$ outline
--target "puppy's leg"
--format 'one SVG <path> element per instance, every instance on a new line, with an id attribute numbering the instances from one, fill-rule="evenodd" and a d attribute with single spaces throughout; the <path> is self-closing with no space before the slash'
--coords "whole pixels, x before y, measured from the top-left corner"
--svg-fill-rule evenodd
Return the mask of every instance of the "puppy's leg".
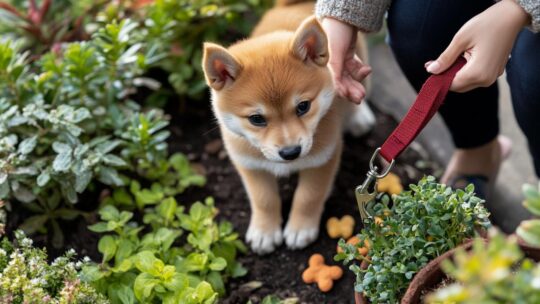
<path id="1" fill-rule="evenodd" d="M 252 212 L 249 227 L 246 234 L 246 241 L 251 244 L 252 250 L 259 254 L 265 254 L 274 251 L 275 247 L 281 245 L 282 241 L 282 233 L 281 226 L 282 222 L 281 209 L 281 201 L 277 181 L 273 175 L 265 171 L 245 169 L 240 166 L 236 166 L 241 177 L 249 198 Z"/>
<path id="2" fill-rule="evenodd" d="M 366 134 L 373 129 L 376 121 L 374 114 L 365 100 L 359 105 L 354 105 L 352 112 L 349 117 L 346 127 L 349 132 L 354 136 L 358 137 Z"/>
<path id="3" fill-rule="evenodd" d="M 287 246 L 291 249 L 299 249 L 307 246 L 317 238 L 319 230 L 320 219 L 324 208 L 324 204 L 330 193 L 332 188 L 336 172 L 339 165 L 342 148 L 342 142 L 340 140 L 332 157 L 327 163 L 320 167 L 307 169 L 300 172 L 298 185 L 294 195 L 292 208 L 287 225 L 284 231 L 284 235 Z"/>

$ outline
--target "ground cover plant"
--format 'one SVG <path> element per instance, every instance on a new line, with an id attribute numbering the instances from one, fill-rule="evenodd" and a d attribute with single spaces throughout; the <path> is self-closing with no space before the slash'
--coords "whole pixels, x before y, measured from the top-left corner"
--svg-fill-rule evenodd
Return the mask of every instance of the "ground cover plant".
<path id="1" fill-rule="evenodd" d="M 57 258 L 52 262 L 48 264 L 46 251 L 32 247 L 32 240 L 26 237 L 22 231 L 17 231 L 13 243 L 4 236 L 0 243 L 0 303 L 33 303 L 56 304 L 78 303 L 83 304 L 104 304 L 109 303 L 106 298 L 95 290 L 88 284 L 81 281 L 78 275 L 82 262 L 75 262 L 75 252 L 71 250 L 65 253 L 65 255 Z"/>
<path id="2" fill-rule="evenodd" d="M 378 203 L 374 204 L 371 213 L 380 220 L 369 220 L 365 222 L 365 227 L 357 237 L 361 240 L 357 245 L 348 244 L 342 239 L 339 244 L 343 251 L 334 258 L 351 264 L 350 268 L 356 275 L 355 291 L 364 294 L 373 303 L 397 303 L 414 275 L 432 259 L 461 244 L 468 238 L 474 237 L 477 229 L 485 229 L 491 226 L 482 200 L 474 196 L 473 187 L 469 186 L 464 190 L 453 190 L 447 186 L 436 183 L 434 177 L 425 177 L 416 185 L 410 185 L 410 190 L 394 196 L 391 201 L 387 195 L 383 195 Z M 368 258 L 361 255 L 358 250 L 367 241 L 369 245 Z M 364 270 L 356 261 L 363 261 L 368 264 Z"/>

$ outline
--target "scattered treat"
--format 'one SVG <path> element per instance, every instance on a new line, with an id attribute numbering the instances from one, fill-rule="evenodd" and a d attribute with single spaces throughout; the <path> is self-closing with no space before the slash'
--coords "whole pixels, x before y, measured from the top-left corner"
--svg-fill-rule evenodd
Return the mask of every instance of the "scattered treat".
<path id="1" fill-rule="evenodd" d="M 366 239 L 364 242 L 364 246 L 358 248 L 358 251 L 361 255 L 366 256 L 369 250 L 369 243 Z M 360 241 L 360 239 L 358 237 L 354 236 L 350 238 L 349 238 L 346 243 L 349 244 L 355 245 L 359 243 Z M 339 245 L 337 247 L 337 252 L 340 253 L 344 251 L 339 246 Z"/>
<path id="2" fill-rule="evenodd" d="M 393 173 L 389 173 L 387 176 L 377 181 L 377 191 L 380 192 L 384 192 L 388 193 L 392 195 L 396 194 L 400 194 L 403 190 L 403 187 L 401 181 L 399 177 Z"/>
<path id="3" fill-rule="evenodd" d="M 309 265 L 307 269 L 303 272 L 302 277 L 303 281 L 307 284 L 313 283 L 317 283 L 318 288 L 323 292 L 327 292 L 331 290 L 333 286 L 334 280 L 337 280 L 342 277 L 343 273 L 342 269 L 338 266 L 329 266 L 324 263 L 324 257 L 320 254 L 313 254 L 309 260 Z"/>
<path id="4" fill-rule="evenodd" d="M 338 238 L 342 237 L 346 239 L 350 238 L 352 236 L 354 227 L 355 221 L 353 217 L 349 215 L 344 215 L 340 221 L 337 217 L 332 217 L 328 219 L 326 226 L 328 234 L 332 238 Z"/>

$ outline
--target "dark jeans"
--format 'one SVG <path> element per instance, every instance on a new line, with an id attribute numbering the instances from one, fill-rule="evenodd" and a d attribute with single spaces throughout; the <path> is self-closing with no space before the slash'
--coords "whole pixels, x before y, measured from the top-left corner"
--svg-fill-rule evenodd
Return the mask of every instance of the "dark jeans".
<path id="1" fill-rule="evenodd" d="M 400 66 L 409 81 L 417 91 L 429 75 L 424 68 L 424 63 L 437 58 L 447 47 L 455 34 L 464 23 L 493 4 L 493 0 L 394 0 L 388 14 L 389 43 Z M 523 30 L 519 35 L 506 68 L 508 82 L 511 89 L 512 100 L 518 123 L 528 139 L 529 148 L 534 162 L 536 173 L 540 177 L 540 34 L 534 34 L 528 30 Z M 488 88 L 479 88 L 463 94 L 451 93 L 439 111 L 449 129 L 456 147 L 461 148 L 471 148 L 480 146 L 496 138 L 499 132 L 498 107 L 498 88 L 496 83 Z"/>

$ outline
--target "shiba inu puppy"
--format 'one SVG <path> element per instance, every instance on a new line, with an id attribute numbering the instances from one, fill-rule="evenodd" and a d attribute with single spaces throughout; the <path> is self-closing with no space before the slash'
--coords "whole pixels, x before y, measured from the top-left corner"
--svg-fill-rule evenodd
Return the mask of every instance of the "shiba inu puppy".
<path id="1" fill-rule="evenodd" d="M 348 126 L 352 133 L 358 135 L 369 131 L 375 122 L 373 114 L 365 102 L 358 106 L 335 96 L 331 73 L 327 65 L 329 58 L 326 35 L 317 20 L 312 15 L 314 4 L 297 1 L 278 1 L 277 6 L 267 12 L 249 39 L 238 42 L 227 49 L 212 43 L 204 43 L 203 70 L 212 95 L 212 105 L 220 127 L 225 147 L 244 184 L 250 201 L 252 213 L 246 238 L 254 252 L 262 254 L 271 252 L 284 241 L 290 249 L 304 248 L 318 237 L 320 219 L 325 201 L 330 194 L 342 151 L 342 130 Z M 281 201 L 278 189 L 277 177 L 288 175 L 299 171 L 299 180 L 294 196 L 289 218 L 284 230 L 282 230 Z M 359 37 L 359 57 L 366 59 L 366 48 L 363 38 Z"/>

